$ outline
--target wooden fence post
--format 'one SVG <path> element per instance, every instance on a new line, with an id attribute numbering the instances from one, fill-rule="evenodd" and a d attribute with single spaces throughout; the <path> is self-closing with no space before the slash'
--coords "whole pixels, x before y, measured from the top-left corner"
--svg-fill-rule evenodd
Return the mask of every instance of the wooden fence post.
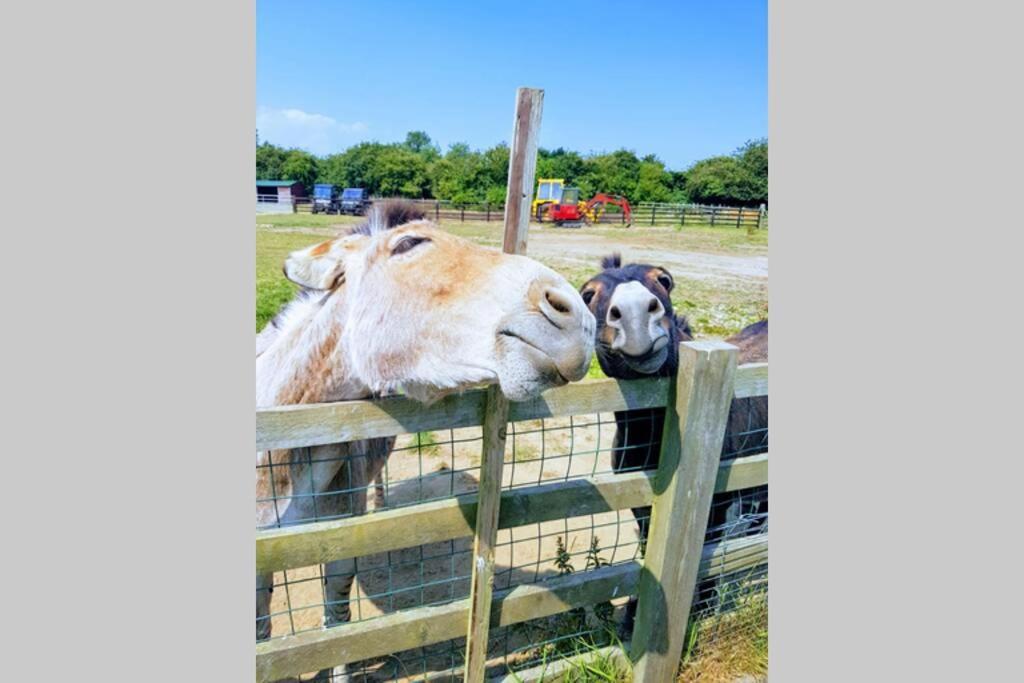
<path id="1" fill-rule="evenodd" d="M 435 205 L 435 223 L 439 223 L 439 212 L 440 202 L 436 200 Z"/>
<path id="2" fill-rule="evenodd" d="M 639 683 L 669 683 L 675 680 L 680 661 L 719 463 L 729 408 L 732 399 L 738 349 L 723 341 L 681 343 L 678 372 L 669 395 L 659 464 L 655 479 L 650 528 L 638 592 L 639 599 L 630 655 L 634 663 L 634 682 Z"/>
<path id="3" fill-rule="evenodd" d="M 685 227 L 686 208 L 684 204 L 681 210 L 681 227 Z"/>
<path id="4" fill-rule="evenodd" d="M 717 207 L 713 207 L 712 210 L 711 223 L 711 227 L 715 227 L 715 221 L 717 213 Z"/>
<path id="5" fill-rule="evenodd" d="M 509 409 L 509 403 L 496 385 L 488 389 L 484 418 L 481 468 L 474 542 L 469 614 L 467 633 L 464 680 L 470 683 L 481 683 L 485 676 L 494 576 L 494 549 L 497 539 L 501 484 Z M 544 90 L 519 88 L 517 94 L 505 209 L 504 238 L 503 252 L 523 255 L 526 249 Z"/>
<path id="6" fill-rule="evenodd" d="M 656 210 L 656 204 L 652 206 L 652 210 L 650 226 L 654 226 L 655 222 Z"/>
<path id="7" fill-rule="evenodd" d="M 467 630 L 466 659 L 464 680 L 473 683 L 483 681 L 485 672 L 493 590 L 494 566 L 494 549 L 497 541 L 498 519 L 509 404 L 497 385 L 492 385 L 488 390 L 484 407 L 483 440 L 473 554 L 473 561 L 470 591 L 470 609 Z"/>
<path id="8" fill-rule="evenodd" d="M 739 207 L 737 210 L 737 216 L 736 227 L 738 230 L 741 226 L 741 222 L 743 215 L 743 207 Z"/>

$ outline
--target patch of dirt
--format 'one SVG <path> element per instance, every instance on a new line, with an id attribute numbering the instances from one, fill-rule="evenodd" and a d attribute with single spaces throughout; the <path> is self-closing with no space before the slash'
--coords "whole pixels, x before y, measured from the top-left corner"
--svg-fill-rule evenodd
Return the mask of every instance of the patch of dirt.
<path id="1" fill-rule="evenodd" d="M 601 258 L 614 252 L 621 253 L 625 262 L 643 262 L 664 266 L 675 276 L 703 280 L 742 279 L 768 279 L 768 256 L 744 256 L 716 254 L 674 250 L 667 248 L 652 249 L 632 246 L 620 240 L 612 239 L 602 234 L 586 233 L 575 233 L 568 229 L 556 231 L 556 229 L 530 232 L 529 255 L 547 261 L 564 264 L 568 267 L 581 267 L 597 269 Z"/>

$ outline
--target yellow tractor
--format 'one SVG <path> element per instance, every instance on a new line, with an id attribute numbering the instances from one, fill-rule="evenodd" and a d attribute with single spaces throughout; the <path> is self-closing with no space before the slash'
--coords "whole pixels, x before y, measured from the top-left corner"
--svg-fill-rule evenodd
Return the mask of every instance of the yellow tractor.
<path id="1" fill-rule="evenodd" d="M 536 195 L 531 207 L 531 218 L 539 222 L 543 220 L 544 214 L 548 205 L 560 203 L 562 198 L 564 186 L 564 179 L 542 179 L 538 179 L 538 186 Z"/>
<path id="2" fill-rule="evenodd" d="M 587 201 L 581 201 L 579 187 L 564 187 L 564 179 L 539 179 L 537 193 L 531 207 L 531 218 L 539 222 L 551 221 L 560 227 L 579 227 L 586 223 L 599 223 L 609 203 L 619 206 L 623 214 L 623 223 L 627 228 L 631 223 L 631 206 L 625 197 L 600 192 Z"/>

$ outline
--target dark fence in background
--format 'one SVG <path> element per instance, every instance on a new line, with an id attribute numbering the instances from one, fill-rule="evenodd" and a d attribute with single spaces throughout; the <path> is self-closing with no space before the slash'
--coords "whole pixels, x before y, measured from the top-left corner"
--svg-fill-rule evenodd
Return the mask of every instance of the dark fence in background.
<path id="1" fill-rule="evenodd" d="M 632 226 L 713 227 L 743 229 L 750 231 L 768 228 L 768 213 L 766 209 L 692 204 L 641 202 L 632 207 Z M 502 222 L 504 217 L 504 205 L 484 202 L 474 203 L 460 203 L 443 200 L 419 200 L 410 200 L 420 206 L 428 216 L 439 222 L 446 220 L 494 222 Z M 626 226 L 625 214 L 615 206 L 611 206 L 595 222 L 601 224 Z M 292 211 L 296 213 L 312 213 L 312 200 L 308 198 L 292 199 Z M 259 197 L 259 201 L 275 201 L 273 197 Z M 385 198 L 375 198 L 376 202 Z"/>

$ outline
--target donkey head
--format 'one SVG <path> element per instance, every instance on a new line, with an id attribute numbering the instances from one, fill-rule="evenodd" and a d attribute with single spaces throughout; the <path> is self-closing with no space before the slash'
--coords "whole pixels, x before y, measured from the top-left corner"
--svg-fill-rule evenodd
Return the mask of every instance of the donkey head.
<path id="1" fill-rule="evenodd" d="M 585 283 L 581 289 L 582 298 L 596 318 L 596 351 L 601 368 L 608 376 L 624 379 L 653 375 L 666 375 L 676 371 L 678 342 L 693 338 L 685 318 L 674 316 L 670 296 L 675 281 L 666 269 L 643 264 L 623 265 L 619 253 L 602 259 L 603 270 Z"/>
<path id="2" fill-rule="evenodd" d="M 363 229 L 291 254 L 284 265 L 286 277 L 304 287 L 322 291 L 321 307 L 338 327 L 348 370 L 371 391 L 384 392 L 400 388 L 415 399 L 429 401 L 473 385 L 498 381 L 504 394 L 514 401 L 529 398 L 548 388 L 581 379 L 586 373 L 593 349 L 595 320 L 579 295 L 562 276 L 530 258 L 500 253 L 445 232 L 426 220 L 415 220 L 387 230 L 387 218 L 377 214 Z"/>

